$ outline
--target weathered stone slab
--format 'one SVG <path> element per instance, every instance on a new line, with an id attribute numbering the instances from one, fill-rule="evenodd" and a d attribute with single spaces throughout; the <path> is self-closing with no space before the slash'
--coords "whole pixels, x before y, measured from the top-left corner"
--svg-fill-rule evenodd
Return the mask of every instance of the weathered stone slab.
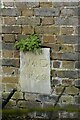
<path id="1" fill-rule="evenodd" d="M 22 51 L 20 54 L 20 80 L 21 90 L 24 92 L 30 92 L 39 93 L 46 94 L 50 94 L 51 87 L 50 86 L 50 49 L 48 48 L 44 48 L 41 50 L 43 50 L 42 54 L 35 54 L 31 52 L 23 53 Z"/>

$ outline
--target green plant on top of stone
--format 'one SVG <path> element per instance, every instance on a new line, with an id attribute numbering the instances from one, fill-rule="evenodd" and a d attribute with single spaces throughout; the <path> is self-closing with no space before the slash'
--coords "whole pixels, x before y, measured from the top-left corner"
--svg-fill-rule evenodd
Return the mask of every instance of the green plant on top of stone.
<path id="1" fill-rule="evenodd" d="M 15 42 L 15 47 L 21 51 L 26 52 L 26 51 L 30 51 L 35 53 L 39 52 L 37 53 L 41 53 L 42 49 L 41 51 L 41 42 L 39 38 L 36 34 L 31 34 L 33 35 L 29 35 L 29 37 L 25 39 L 23 39 L 23 38 Z"/>

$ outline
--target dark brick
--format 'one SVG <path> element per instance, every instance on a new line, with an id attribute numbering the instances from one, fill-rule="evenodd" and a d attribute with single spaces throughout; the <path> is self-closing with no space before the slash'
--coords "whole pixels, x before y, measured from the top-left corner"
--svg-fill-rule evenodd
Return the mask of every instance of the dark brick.
<path id="1" fill-rule="evenodd" d="M 51 58 L 55 60 L 59 59 L 60 60 L 73 60 L 71 61 L 76 60 L 80 60 L 80 53 L 76 52 L 77 53 L 53 53 L 51 54 Z"/>
<path id="2" fill-rule="evenodd" d="M 10 66 L 15 67 L 19 67 L 19 59 L 3 59 L 2 62 L 2 66 Z"/>
<path id="3" fill-rule="evenodd" d="M 3 42 L 2 45 L 2 49 L 5 50 L 14 50 L 14 44 L 12 43 L 7 43 Z"/>
<path id="4" fill-rule="evenodd" d="M 55 102 L 57 100 L 57 96 L 51 95 L 53 96 L 47 95 L 39 95 L 37 99 L 38 100 L 42 102 Z"/>
<path id="5" fill-rule="evenodd" d="M 58 85 L 60 85 L 60 80 L 58 79 L 53 79 L 51 82 L 52 87 L 53 86 Z M 53 92 L 54 92 L 54 91 L 53 90 Z"/>
<path id="6" fill-rule="evenodd" d="M 14 2 L 3 2 L 3 5 L 6 7 L 13 7 L 14 6 Z"/>
<path id="7" fill-rule="evenodd" d="M 75 80 L 75 86 L 80 88 L 80 80 Z"/>
<path id="8" fill-rule="evenodd" d="M 77 61 L 75 64 L 75 68 L 80 69 L 80 61 Z"/>
<path id="9" fill-rule="evenodd" d="M 2 33 L 10 33 L 8 34 L 13 33 L 21 33 L 21 27 L 19 26 L 3 26 L 2 29 Z"/>
<path id="10" fill-rule="evenodd" d="M 39 7 L 39 2 L 20 2 L 17 0 L 15 3 L 16 7 L 20 8 L 18 9 L 28 8 L 32 8 Z"/>
<path id="11" fill-rule="evenodd" d="M 53 68 L 59 68 L 60 66 L 60 62 L 56 61 L 54 61 L 53 64 Z"/>
<path id="12" fill-rule="evenodd" d="M 22 34 L 18 34 L 16 37 L 17 40 L 24 39 L 28 38 L 29 35 Z"/>
<path id="13" fill-rule="evenodd" d="M 0 59 L 0 66 L 2 66 L 2 59 Z"/>
<path id="14" fill-rule="evenodd" d="M 56 18 L 55 19 L 55 24 L 58 25 L 78 25 L 78 17 L 66 17 L 68 18 L 62 17 L 58 17 Z"/>
<path id="15" fill-rule="evenodd" d="M 77 2 L 68 2 L 64 1 L 66 2 L 53 2 L 53 7 L 61 7 L 66 6 L 67 7 L 78 6 L 80 4 L 76 1 Z"/>
<path id="16" fill-rule="evenodd" d="M 78 96 L 75 96 L 75 103 L 80 105 L 80 95 L 76 95 Z"/>
<path id="17" fill-rule="evenodd" d="M 36 25 L 40 25 L 40 18 L 38 17 L 33 18 L 29 17 L 20 17 L 17 19 L 17 23 L 15 24 L 22 25 L 34 25 L 32 26 Z"/>
<path id="18" fill-rule="evenodd" d="M 70 44 L 79 44 L 80 42 L 80 36 L 75 35 L 77 36 L 65 35 L 67 36 L 63 35 L 61 36 L 57 36 L 57 43 Z"/>
<path id="19" fill-rule="evenodd" d="M 39 16 L 59 16 L 60 10 L 57 8 L 37 8 L 35 9 L 34 10 L 34 15 Z"/>
<path id="20" fill-rule="evenodd" d="M 75 50 L 76 52 L 80 52 L 80 45 L 75 45 Z"/>
<path id="21" fill-rule="evenodd" d="M 80 31 L 80 26 L 76 26 L 75 33 L 79 35 Z M 79 24 L 79 23 L 78 22 L 78 24 Z"/>
<path id="22" fill-rule="evenodd" d="M 65 8 L 61 10 L 61 15 L 64 16 L 78 16 L 79 10 L 78 8 Z"/>
<path id="23" fill-rule="evenodd" d="M 56 26 L 36 26 L 35 29 L 35 33 L 40 34 L 59 34 L 60 30 L 60 28 Z"/>
<path id="24" fill-rule="evenodd" d="M 2 42 L 0 42 L 0 50 L 2 50 Z"/>
<path id="25" fill-rule="evenodd" d="M 19 9 L 13 8 L 2 8 L 1 10 L 2 16 L 20 16 L 21 15 L 21 11 L 17 10 Z"/>
<path id="26" fill-rule="evenodd" d="M 63 71 L 65 70 L 58 71 L 52 70 L 52 73 L 51 73 L 53 77 L 68 78 L 73 79 L 77 78 L 76 79 L 80 76 L 80 74 L 79 76 L 80 71 L 71 71 L 73 70 L 69 71 L 71 70 L 67 71 L 69 70 Z"/>
<path id="27" fill-rule="evenodd" d="M 62 59 L 71 60 L 80 60 L 80 53 L 76 52 L 77 53 L 65 53 L 62 55 Z"/>
<path id="28" fill-rule="evenodd" d="M 78 11 L 78 16 L 80 16 L 80 6 L 78 6 Z M 80 4 L 80 1 L 79 4 L 78 5 Z"/>

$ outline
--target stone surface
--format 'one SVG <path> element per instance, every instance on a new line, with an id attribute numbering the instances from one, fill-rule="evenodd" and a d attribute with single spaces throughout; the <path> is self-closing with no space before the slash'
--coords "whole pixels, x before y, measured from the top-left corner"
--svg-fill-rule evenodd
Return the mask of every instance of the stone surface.
<path id="1" fill-rule="evenodd" d="M 27 52 L 26 54 L 22 53 L 21 52 L 20 63 L 20 79 L 21 91 L 26 92 L 30 92 L 41 93 L 50 94 L 50 89 L 51 91 L 50 84 L 50 49 L 48 48 L 44 48 L 42 54 L 38 55 L 40 54 L 37 55 L 33 53 Z"/>

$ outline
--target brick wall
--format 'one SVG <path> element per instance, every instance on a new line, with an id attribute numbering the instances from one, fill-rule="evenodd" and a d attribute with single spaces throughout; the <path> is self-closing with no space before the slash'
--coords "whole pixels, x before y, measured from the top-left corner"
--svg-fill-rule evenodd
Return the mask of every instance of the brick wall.
<path id="1" fill-rule="evenodd" d="M 17 87 L 18 91 L 14 95 L 8 104 L 7 107 L 24 107 L 30 105 L 29 101 L 33 101 L 34 103 L 33 107 L 39 104 L 40 106 L 40 103 L 35 102 L 35 99 L 40 97 L 40 95 L 33 94 L 23 93 L 20 91 L 19 80 L 19 75 L 20 59 L 19 61 L 20 56 L 19 51 L 14 48 L 14 45 L 15 41 L 20 39 L 21 38 L 25 38 L 30 34 L 34 33 L 38 34 L 41 40 L 43 45 L 50 47 L 51 47 L 51 79 L 52 95 L 54 95 L 54 93 L 56 98 L 61 92 L 64 86 L 66 86 L 66 89 L 64 94 L 60 100 L 60 104 L 80 104 L 79 100 L 79 92 L 78 88 L 75 87 L 75 85 L 79 86 L 80 80 L 80 73 L 79 68 L 80 70 L 80 64 L 79 57 L 80 53 L 79 44 L 80 36 L 78 35 L 79 31 L 79 14 L 80 16 L 79 9 L 79 3 L 77 2 L 63 2 L 65 3 L 59 2 L 43 2 L 30 3 L 18 2 L 3 2 L 0 9 L 0 20 L 2 23 L 2 31 L 0 31 L 0 35 L 2 39 L 2 41 L 0 38 L 0 65 L 2 62 L 2 66 L 0 66 L 0 71 L 1 71 L 2 68 L 2 73 L 0 72 L 0 78 L 2 75 L 2 85 L 3 97 L 6 98 L 12 88 Z M 43 96 L 45 100 L 45 104 L 42 106 L 48 105 L 46 104 L 51 105 L 50 101 L 54 102 L 54 96 L 50 98 L 49 96 L 45 97 Z M 48 102 L 47 100 L 48 97 Z"/>

